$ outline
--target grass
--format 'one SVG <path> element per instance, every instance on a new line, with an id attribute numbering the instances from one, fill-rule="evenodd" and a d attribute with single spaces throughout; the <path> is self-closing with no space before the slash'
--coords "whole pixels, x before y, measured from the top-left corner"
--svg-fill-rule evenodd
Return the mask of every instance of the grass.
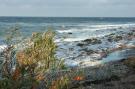
<path id="1" fill-rule="evenodd" d="M 8 48 L 2 53 L 4 53 L 5 61 L 2 68 L 2 78 L 0 81 L 0 89 L 69 89 L 69 87 L 72 83 L 72 81 L 79 81 L 83 80 L 82 72 L 81 74 L 78 70 L 78 72 L 74 73 L 74 71 L 70 71 L 70 73 L 68 73 L 60 72 L 64 69 L 66 69 L 65 65 L 64 64 L 63 65 L 64 61 L 61 61 L 56 58 L 55 54 L 57 47 L 57 46 L 54 42 L 55 33 L 51 30 L 46 31 L 48 32 L 40 33 L 33 33 L 31 38 L 30 41 L 31 45 L 30 45 L 25 48 L 21 50 L 17 50 L 13 47 L 15 47 L 15 42 L 14 38 L 15 38 L 20 35 L 20 33 L 18 27 L 16 27 L 10 31 L 12 32 L 8 34 L 6 42 L 8 43 Z M 15 68 L 13 69 L 12 63 L 13 61 L 13 56 L 15 56 L 16 65 L 14 66 Z M 51 76 L 53 77 L 48 77 Z"/>

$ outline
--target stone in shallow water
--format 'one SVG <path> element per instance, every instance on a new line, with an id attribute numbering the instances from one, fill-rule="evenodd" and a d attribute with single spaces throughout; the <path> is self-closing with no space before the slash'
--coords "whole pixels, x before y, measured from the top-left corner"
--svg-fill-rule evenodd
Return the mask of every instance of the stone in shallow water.
<path id="1" fill-rule="evenodd" d="M 82 47 L 86 45 L 83 43 L 78 43 L 77 46 L 78 46 Z"/>
<path id="2" fill-rule="evenodd" d="M 90 38 L 92 39 L 87 39 L 82 42 L 86 42 L 88 44 L 101 44 L 102 42 L 102 41 L 96 38 Z"/>

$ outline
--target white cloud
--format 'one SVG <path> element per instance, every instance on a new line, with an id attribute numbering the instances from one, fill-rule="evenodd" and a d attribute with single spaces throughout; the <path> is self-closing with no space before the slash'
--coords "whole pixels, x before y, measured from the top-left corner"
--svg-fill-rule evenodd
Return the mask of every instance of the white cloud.
<path id="1" fill-rule="evenodd" d="M 135 9 L 135 0 L 0 0 L 0 15 L 25 15 L 46 16 L 135 16 L 135 12 L 132 11 Z"/>

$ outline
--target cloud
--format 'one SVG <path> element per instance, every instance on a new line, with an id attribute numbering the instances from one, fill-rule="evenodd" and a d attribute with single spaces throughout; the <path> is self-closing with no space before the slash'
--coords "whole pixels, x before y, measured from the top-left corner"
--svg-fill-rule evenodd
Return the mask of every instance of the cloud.
<path id="1" fill-rule="evenodd" d="M 26 15 L 45 16 L 135 16 L 135 12 L 132 11 L 135 9 L 135 0 L 0 0 L 0 11 L 1 11 L 0 15 Z"/>
<path id="2" fill-rule="evenodd" d="M 106 5 L 110 6 L 123 5 L 135 5 L 135 0 L 11 0 L 13 1 L 9 0 L 0 0 L 0 5 L 11 6 L 27 6 L 25 5 L 29 6 L 27 5 L 32 6 L 37 6 L 52 7 L 81 7 L 81 6 L 83 7 L 87 6 L 85 7 L 94 6 L 92 5 L 97 6 L 101 6 Z"/>

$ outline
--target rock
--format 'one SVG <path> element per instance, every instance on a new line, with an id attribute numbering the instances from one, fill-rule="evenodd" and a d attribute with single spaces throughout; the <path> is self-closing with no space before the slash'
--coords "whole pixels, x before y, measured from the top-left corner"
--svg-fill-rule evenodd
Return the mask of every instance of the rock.
<path id="1" fill-rule="evenodd" d="M 83 43 L 79 43 L 76 45 L 82 47 L 86 44 Z"/>
<path id="2" fill-rule="evenodd" d="M 124 64 L 130 67 L 131 67 L 135 68 L 135 57 L 131 57 L 129 58 L 128 58 L 124 60 L 123 61 Z"/>
<path id="3" fill-rule="evenodd" d="M 86 48 L 82 50 L 84 51 L 88 54 L 87 55 L 93 54 L 91 53 L 95 53 L 96 52 L 90 49 L 89 49 Z"/>
<path id="4" fill-rule="evenodd" d="M 72 34 L 70 31 L 68 34 Z"/>
<path id="5" fill-rule="evenodd" d="M 114 40 L 117 41 L 119 41 L 123 39 L 122 36 L 116 36 Z"/>
<path id="6" fill-rule="evenodd" d="M 133 32 L 135 32 L 135 28 L 134 30 L 130 30 Z"/>
<path id="7" fill-rule="evenodd" d="M 119 27 L 119 29 L 122 29 L 122 27 Z"/>
<path id="8" fill-rule="evenodd" d="M 97 44 L 101 44 L 102 42 L 102 41 L 96 38 L 90 38 L 92 39 L 87 39 L 82 42 L 84 42 L 88 44 L 94 44 L 92 45 Z"/>
<path id="9" fill-rule="evenodd" d="M 114 41 L 110 38 L 106 39 L 109 41 L 107 42 L 112 42 Z"/>
<path id="10" fill-rule="evenodd" d="M 107 39 L 109 42 L 118 41 L 122 40 L 124 38 L 122 36 L 118 35 L 109 35 L 108 39 Z"/>
<path id="11" fill-rule="evenodd" d="M 133 32 L 129 32 L 128 34 L 129 36 L 133 35 Z"/>
<path id="12" fill-rule="evenodd" d="M 73 51 L 75 49 L 73 48 L 69 48 L 69 51 Z"/>

